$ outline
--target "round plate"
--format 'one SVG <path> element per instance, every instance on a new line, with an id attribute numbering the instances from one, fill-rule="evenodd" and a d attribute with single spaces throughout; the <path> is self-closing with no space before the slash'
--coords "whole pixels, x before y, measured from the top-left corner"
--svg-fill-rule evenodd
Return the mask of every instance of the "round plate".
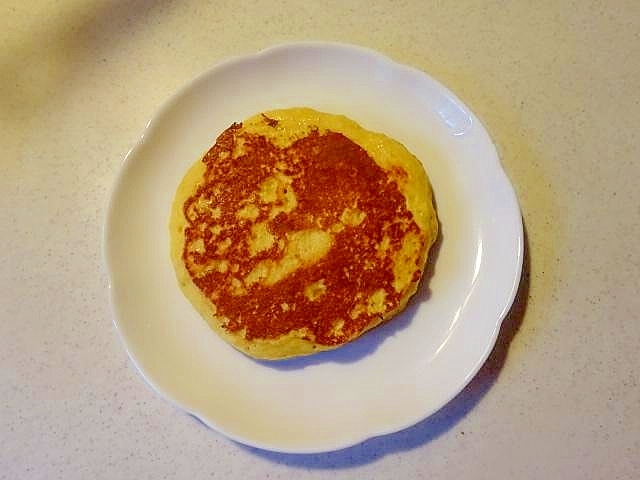
<path id="1" fill-rule="evenodd" d="M 111 197 L 105 229 L 105 250 L 115 322 L 129 354 L 147 381 L 160 393 L 213 428 L 238 441 L 255 447 L 284 452 L 319 452 L 344 448 L 372 437 L 404 429 L 431 415 L 461 391 L 481 366 L 492 349 L 502 320 L 514 299 L 521 272 L 523 248 L 522 222 L 514 191 L 502 169 L 493 144 L 479 120 L 451 92 L 423 72 L 396 63 L 376 52 L 348 45 L 312 42 L 281 45 L 253 55 L 223 62 L 204 73 L 172 97 L 148 125 L 139 143 L 128 153 Z M 369 130 L 380 131 L 398 140 L 423 161 L 432 183 L 441 226 L 441 237 L 433 250 L 425 284 L 402 315 L 347 346 L 310 357 L 270 363 L 255 361 L 232 349 L 207 326 L 180 291 L 169 256 L 168 220 L 175 189 L 188 168 L 210 147 L 225 127 L 261 111 L 294 106 L 307 106 L 323 111 L 347 115 Z"/>

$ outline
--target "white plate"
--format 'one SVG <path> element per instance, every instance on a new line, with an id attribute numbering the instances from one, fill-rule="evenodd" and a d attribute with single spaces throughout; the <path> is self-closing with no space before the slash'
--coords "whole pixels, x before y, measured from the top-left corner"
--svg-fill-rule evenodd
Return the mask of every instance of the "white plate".
<path id="1" fill-rule="evenodd" d="M 247 57 L 231 59 L 212 68 L 177 93 L 149 123 L 139 143 L 128 153 L 112 195 L 105 231 L 105 251 L 116 324 L 130 356 L 144 376 L 156 390 L 215 429 L 240 442 L 265 449 L 286 452 L 321 452 L 347 447 L 371 437 L 404 429 L 435 412 L 464 388 L 484 362 L 493 347 L 501 323 L 514 298 L 520 278 L 523 249 L 522 221 L 514 192 L 501 166 L 492 142 L 478 119 L 450 91 L 422 72 L 399 64 L 373 51 L 347 45 L 313 42 L 278 46 Z M 260 111 L 291 106 L 306 106 L 351 117 L 366 128 L 396 137 L 423 161 L 433 185 L 443 236 L 434 254 L 432 276 L 403 316 L 340 349 L 306 358 L 275 363 L 257 362 L 240 354 L 217 337 L 194 310 L 178 288 L 169 256 L 168 217 L 174 192 L 185 171 L 214 143 L 216 136 L 229 125 Z"/>

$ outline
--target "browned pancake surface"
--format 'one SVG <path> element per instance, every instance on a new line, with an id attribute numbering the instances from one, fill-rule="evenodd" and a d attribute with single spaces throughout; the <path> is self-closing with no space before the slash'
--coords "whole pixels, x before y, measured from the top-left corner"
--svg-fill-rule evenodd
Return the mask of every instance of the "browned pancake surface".
<path id="1" fill-rule="evenodd" d="M 341 132 L 312 127 L 288 144 L 274 141 L 269 135 L 235 124 L 222 133 L 202 160 L 201 177 L 181 206 L 183 219 L 180 258 L 191 282 L 210 305 L 198 308 L 230 342 L 248 354 L 264 358 L 278 358 L 336 347 L 355 338 L 403 308 L 419 282 L 428 250 L 435 237 L 433 229 L 427 232 L 408 208 L 403 186 L 410 184 L 410 172 L 400 164 L 380 166 L 368 151 Z M 262 115 L 264 126 L 278 130 L 277 116 Z M 280 338 L 285 345 L 292 337 L 300 348 L 289 345 L 278 355 L 277 344 Z M 269 345 L 265 352 L 251 345 Z"/>

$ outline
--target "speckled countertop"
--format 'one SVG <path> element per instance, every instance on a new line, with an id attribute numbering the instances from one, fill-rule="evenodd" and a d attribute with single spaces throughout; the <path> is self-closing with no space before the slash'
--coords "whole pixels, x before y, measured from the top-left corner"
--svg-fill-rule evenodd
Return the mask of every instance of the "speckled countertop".
<path id="1" fill-rule="evenodd" d="M 494 2 L 346 1 L 304 2 L 257 0 L 243 2 L 75 0 L 10 2 L 3 4 L 0 29 L 0 479 L 284 478 L 456 478 L 529 479 L 640 478 L 640 156 L 640 3 L 635 0 L 604 2 Z M 525 272 L 517 301 L 505 323 L 493 354 L 471 384 L 439 413 L 408 430 L 330 454 L 298 456 L 263 452 L 236 445 L 164 401 L 144 383 L 128 358 L 113 326 L 102 257 L 102 230 L 108 196 L 122 160 L 160 104 L 195 75 L 227 56 L 249 53 L 276 43 L 306 39 L 334 40 L 367 46 L 430 73 L 454 91 L 483 120 L 494 140 L 521 202 L 527 238 Z"/>

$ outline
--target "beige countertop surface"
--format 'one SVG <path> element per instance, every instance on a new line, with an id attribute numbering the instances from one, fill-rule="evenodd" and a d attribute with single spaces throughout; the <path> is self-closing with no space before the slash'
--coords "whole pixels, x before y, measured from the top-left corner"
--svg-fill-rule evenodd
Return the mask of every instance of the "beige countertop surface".
<path id="1" fill-rule="evenodd" d="M 245 2 L 61 0 L 56 2 L 8 0 L 0 17 L 0 456 L 0 479 L 289 478 L 640 479 L 640 133 L 640 3 L 635 0 L 542 2 L 292 1 L 249 0 Z M 520 291 L 489 360 L 465 390 L 435 415 L 406 430 L 335 452 L 317 455 L 278 454 L 242 447 L 200 424 L 151 390 L 131 363 L 113 325 L 102 251 L 102 234 L 108 198 L 123 159 L 161 104 L 193 77 L 228 56 L 252 53 L 274 44 L 307 39 L 345 42 L 369 47 L 430 74 L 455 92 L 482 120 L 494 140 L 520 202 L 526 233 L 526 259 Z"/>

